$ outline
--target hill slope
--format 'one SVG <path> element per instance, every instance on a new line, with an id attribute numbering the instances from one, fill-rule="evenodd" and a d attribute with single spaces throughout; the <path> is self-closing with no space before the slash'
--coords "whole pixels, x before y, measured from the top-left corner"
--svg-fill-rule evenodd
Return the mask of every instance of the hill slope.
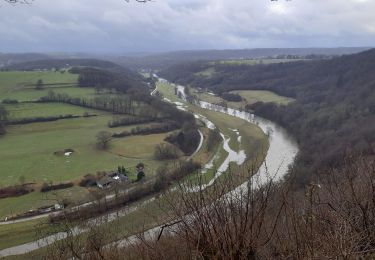
<path id="1" fill-rule="evenodd" d="M 202 50 L 180 51 L 161 53 L 159 54 L 147 55 L 136 57 L 125 56 L 112 59 L 110 59 L 119 64 L 130 68 L 137 69 L 145 68 L 148 69 L 161 69 L 184 62 L 203 60 L 218 60 L 241 59 L 249 59 L 270 57 L 274 57 L 280 55 L 294 55 L 301 56 L 314 55 L 333 56 L 356 53 L 369 49 L 364 47 L 360 47 L 356 48 L 282 48 L 284 49 L 276 48 L 243 49 L 231 50 Z"/>
<path id="2" fill-rule="evenodd" d="M 208 88 L 219 94 L 232 90 L 245 89 L 258 89 L 269 90 L 285 96 L 295 97 L 296 101 L 286 106 L 280 106 L 270 103 L 257 103 L 247 108 L 254 110 L 258 114 L 273 120 L 285 127 L 296 137 L 301 147 L 301 151 L 296 164 L 298 170 L 301 184 L 307 182 L 312 173 L 319 172 L 326 168 L 340 166 L 344 156 L 348 153 L 372 155 L 375 153 L 375 49 L 356 54 L 344 56 L 328 60 L 260 65 L 256 66 L 219 64 L 214 65 L 215 73 L 209 77 L 201 76 L 198 72 L 213 66 L 212 64 L 198 62 L 178 65 L 161 72 L 161 76 L 178 83 L 198 87 Z"/>

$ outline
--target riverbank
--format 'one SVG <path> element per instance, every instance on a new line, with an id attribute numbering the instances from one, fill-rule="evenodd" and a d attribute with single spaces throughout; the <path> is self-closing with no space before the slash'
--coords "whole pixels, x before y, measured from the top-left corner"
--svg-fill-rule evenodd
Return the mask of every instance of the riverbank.
<path id="1" fill-rule="evenodd" d="M 263 150 L 263 155 L 267 154 L 266 158 L 276 158 L 275 155 L 269 155 L 271 148 L 278 144 L 281 145 L 281 150 L 272 149 L 272 151 L 277 152 L 284 160 L 285 158 L 282 152 L 288 152 L 288 148 L 294 148 L 286 137 L 283 141 L 282 139 L 283 135 L 274 134 L 282 130 L 266 121 L 259 120 L 252 122 L 250 121 L 255 118 L 250 115 L 234 113 L 236 111 L 226 111 L 226 112 L 219 107 L 199 107 L 189 104 L 183 104 L 189 108 L 187 109 L 192 109 L 194 113 L 203 115 L 205 117 L 210 121 L 212 121 L 228 139 L 228 146 L 234 151 L 238 153 L 242 150 L 246 151 L 246 156 L 249 157 L 249 149 L 254 147 L 255 144 L 250 142 L 247 146 L 244 144 L 250 140 L 254 140 L 254 131 L 263 136 L 263 140 L 267 141 L 266 132 L 270 132 L 270 149 L 268 152 Z M 160 218 L 167 209 L 161 210 L 160 204 L 163 200 L 157 202 L 152 202 L 143 210 L 154 209 L 150 215 L 142 214 L 142 221 L 138 215 L 136 219 L 131 218 L 132 213 L 119 219 L 117 223 L 122 223 L 128 227 L 130 223 L 141 222 L 146 220 L 145 216 L 153 216 L 154 221 L 149 221 L 143 222 L 143 226 L 146 222 L 148 227 L 152 227 L 151 223 L 157 223 L 156 219 L 160 220 Z M 164 93 L 164 97 L 176 102 L 180 102 L 173 93 L 173 89 L 169 86 L 167 91 Z M 294 149 L 290 149 L 291 153 L 286 157 L 290 158 L 294 156 Z M 121 232 L 116 232 L 118 236 L 128 236 Z M 260 165 L 263 161 L 264 156 L 260 161 L 258 156 L 254 156 L 259 160 Z M 227 155 L 220 158 L 225 160 Z M 257 123 L 262 125 L 260 127 L 256 126 Z M 256 146 L 260 152 L 262 149 Z M 140 214 L 138 210 L 134 214 Z M 236 168 L 236 163 L 232 166 Z M 132 233 L 124 232 L 130 235 Z M 285 174 L 286 170 L 281 173 Z M 40 249 L 39 253 L 44 249 Z M 262 172 L 260 169 L 258 173 Z"/>

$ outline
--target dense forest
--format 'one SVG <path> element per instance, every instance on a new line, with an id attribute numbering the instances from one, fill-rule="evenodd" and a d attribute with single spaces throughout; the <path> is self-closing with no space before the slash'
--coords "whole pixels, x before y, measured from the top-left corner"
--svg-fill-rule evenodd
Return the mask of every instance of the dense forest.
<path id="1" fill-rule="evenodd" d="M 257 59 L 269 57 L 288 56 L 288 55 L 302 57 L 310 56 L 310 58 L 318 56 L 328 57 L 338 55 L 357 53 L 369 49 L 364 47 L 360 48 L 357 47 L 353 48 L 284 48 L 283 49 L 277 48 L 267 48 L 245 49 L 213 50 L 192 50 L 150 54 L 137 55 L 135 56 L 109 57 L 110 60 L 123 66 L 134 69 L 153 69 L 157 70 L 161 69 L 165 69 L 171 66 L 179 64 L 183 62 L 189 62 L 207 60 L 220 60 L 243 59 Z"/>
<path id="2" fill-rule="evenodd" d="M 174 82 L 195 87 L 208 88 L 217 94 L 221 95 L 231 90 L 269 90 L 281 95 L 295 98 L 297 100 L 286 106 L 279 106 L 272 103 L 256 103 L 247 107 L 257 114 L 275 121 L 284 127 L 295 136 L 299 143 L 301 149 L 297 159 L 295 167 L 299 173 L 298 177 L 300 183 L 307 183 L 310 179 L 311 174 L 323 171 L 327 168 L 338 167 L 346 154 L 364 154 L 370 156 L 374 154 L 375 140 L 374 136 L 375 126 L 375 49 L 356 54 L 344 56 L 327 60 L 294 62 L 252 66 L 248 65 L 233 65 L 202 62 L 187 63 L 172 67 L 161 72 L 160 75 Z M 209 77 L 200 75 L 199 72 L 214 67 L 214 73 Z"/>

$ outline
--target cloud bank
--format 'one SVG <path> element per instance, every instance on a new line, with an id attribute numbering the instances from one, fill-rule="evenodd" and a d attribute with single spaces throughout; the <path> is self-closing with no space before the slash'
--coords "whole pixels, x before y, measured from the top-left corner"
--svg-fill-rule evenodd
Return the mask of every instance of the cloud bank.
<path id="1" fill-rule="evenodd" d="M 185 49 L 212 49 L 278 47 L 326 47 L 349 46 L 373 46 L 375 41 L 375 0 L 282 0 L 276 1 L 262 0 L 155 0 L 147 4 L 127 3 L 123 0 L 35 0 L 33 5 L 10 5 L 3 3 L 0 8 L 0 52 L 46 51 L 51 52 L 68 51 L 118 53 L 163 51 Z"/>

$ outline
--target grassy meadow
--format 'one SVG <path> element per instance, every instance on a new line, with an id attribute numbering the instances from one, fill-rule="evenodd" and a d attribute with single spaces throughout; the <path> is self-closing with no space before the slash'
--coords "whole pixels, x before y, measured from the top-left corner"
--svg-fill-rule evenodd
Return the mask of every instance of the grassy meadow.
<path id="1" fill-rule="evenodd" d="M 133 136 L 113 139 L 108 150 L 104 151 L 96 149 L 96 136 L 98 132 L 104 130 L 113 133 L 128 131 L 137 126 L 147 126 L 147 124 L 134 125 L 123 127 L 109 128 L 107 123 L 115 117 L 110 113 L 62 103 L 32 103 L 23 101 L 34 101 L 45 95 L 51 90 L 57 93 L 65 93 L 73 97 L 94 98 L 103 94 L 97 94 L 94 88 L 81 88 L 77 86 L 78 76 L 67 72 L 63 73 L 51 71 L 35 72 L 0 72 L 0 102 L 5 99 L 17 99 L 19 103 L 15 104 L 3 104 L 9 112 L 9 120 L 15 120 L 27 118 L 57 116 L 70 114 L 81 117 L 72 119 L 64 119 L 56 121 L 6 126 L 7 134 L 0 138 L 0 187 L 12 186 L 24 181 L 36 183 L 37 187 L 46 182 L 56 183 L 70 181 L 77 183 L 80 178 L 89 173 L 94 174 L 99 171 L 116 170 L 118 165 L 122 165 L 129 169 L 131 179 L 136 179 L 136 173 L 135 166 L 140 162 L 146 163 L 146 175 L 152 175 L 157 168 L 164 163 L 153 159 L 154 148 L 158 144 L 163 142 L 168 133 L 143 136 Z M 59 192 L 40 193 L 39 190 L 20 197 L 0 199 L 0 220 L 12 214 L 20 213 L 46 205 L 51 205 L 63 193 L 76 202 L 88 199 L 87 189 L 76 186 Z M 74 153 L 69 157 L 54 154 L 66 149 L 73 149 Z M 45 85 L 43 90 L 36 90 L 34 85 L 40 78 Z M 86 113 L 97 116 L 91 117 L 82 117 Z M 116 118 L 127 117 L 126 115 L 115 115 Z"/>
<path id="2" fill-rule="evenodd" d="M 232 91 L 229 93 L 239 94 L 244 100 L 240 102 L 231 102 L 227 101 L 220 97 L 215 95 L 211 95 L 205 92 L 200 92 L 193 88 L 193 93 L 201 100 L 215 104 L 219 104 L 225 102 L 228 107 L 239 109 L 244 109 L 246 105 L 251 104 L 258 102 L 271 102 L 282 105 L 285 105 L 293 101 L 294 99 L 287 97 L 281 96 L 277 94 L 270 91 L 260 90 L 238 90 Z"/>
<path id="3" fill-rule="evenodd" d="M 252 165 L 260 165 L 266 155 L 268 148 L 268 141 L 267 137 L 259 127 L 255 125 L 238 118 L 218 112 L 206 110 L 191 104 L 186 104 L 191 112 L 200 114 L 208 118 L 225 136 L 230 138 L 229 145 L 231 149 L 237 152 L 244 150 L 247 156 L 247 164 Z M 164 97 L 174 102 L 180 102 L 183 101 L 174 94 L 174 87 L 167 83 L 158 83 L 158 90 L 162 93 Z M 214 164 L 218 166 L 224 161 L 228 153 L 220 146 L 218 149 Z M 207 181 L 214 176 L 214 170 L 209 170 L 206 174 Z M 242 137 L 241 142 L 238 141 L 237 134 L 230 129 L 237 129 Z M 235 170 L 240 170 L 241 167 L 239 167 L 234 163 L 230 166 Z M 216 97 L 206 94 L 208 96 L 214 98 Z"/>
<path id="4" fill-rule="evenodd" d="M 294 99 L 292 98 L 281 96 L 277 94 L 270 91 L 260 90 L 240 90 L 238 91 L 231 91 L 230 93 L 238 94 L 244 99 L 245 99 L 246 104 L 252 104 L 258 102 L 263 102 L 265 103 L 270 102 L 282 105 L 285 105 L 293 101 Z"/>

